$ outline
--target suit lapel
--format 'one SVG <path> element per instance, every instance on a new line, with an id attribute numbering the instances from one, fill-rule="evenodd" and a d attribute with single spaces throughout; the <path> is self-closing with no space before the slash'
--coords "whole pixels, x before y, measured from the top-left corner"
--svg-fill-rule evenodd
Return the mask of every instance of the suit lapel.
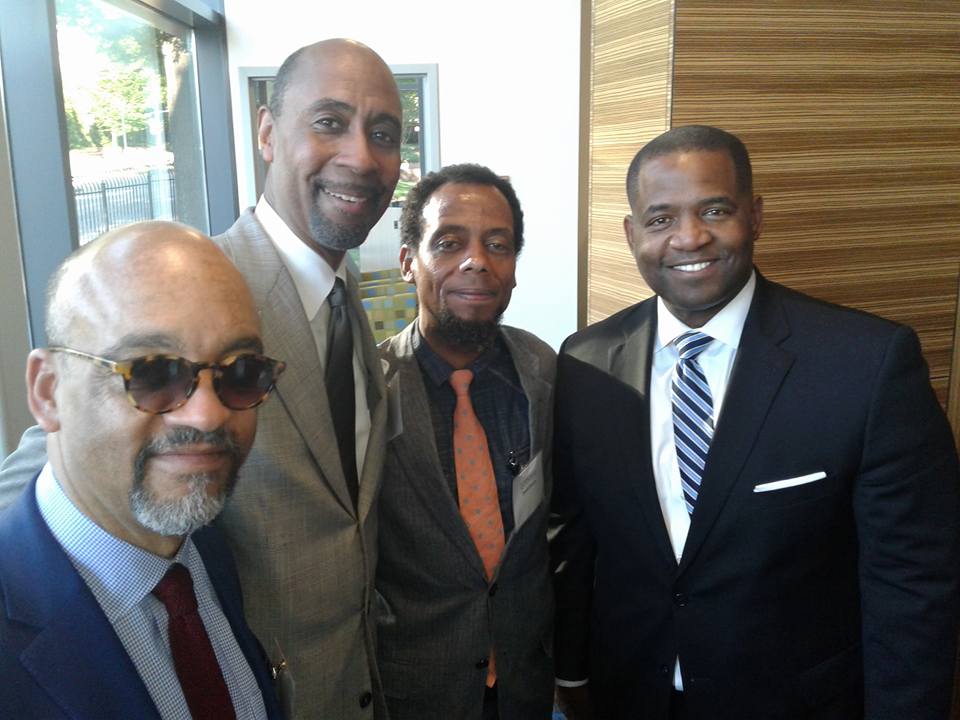
<path id="1" fill-rule="evenodd" d="M 120 641 L 86 586 L 78 587 L 70 583 L 72 592 L 62 593 L 62 611 L 51 618 L 21 655 L 20 660 L 37 682 L 72 717 L 159 718 L 155 706 Z M 75 653 L 82 652 L 86 657 L 80 661 Z M 76 576 L 81 585 L 83 580 Z"/>
<path id="2" fill-rule="evenodd" d="M 770 407 L 794 359 L 792 355 L 778 346 L 790 332 L 780 304 L 770 286 L 758 275 L 757 289 L 744 328 L 720 417 L 708 456 L 700 491 L 680 565 L 681 572 L 691 564 L 723 508 L 753 446 Z"/>
<path id="3" fill-rule="evenodd" d="M 530 451 L 531 460 L 541 450 L 547 429 L 544 425 L 544 421 L 548 416 L 546 405 L 550 400 L 551 384 L 543 380 L 539 358 L 523 344 L 517 342 L 508 328 L 502 328 L 503 336 L 509 350 L 528 404 L 529 431 L 531 444 Z"/>
<path id="4" fill-rule="evenodd" d="M 610 346 L 608 353 L 609 368 L 612 375 L 635 390 L 643 398 L 647 397 L 649 389 L 650 366 L 656 330 L 656 304 L 646 303 L 638 308 L 638 314 L 624 319 L 622 342 Z"/>
<path id="5" fill-rule="evenodd" d="M 311 329 L 292 279 L 284 266 L 277 267 L 276 282 L 264 299 L 261 309 L 265 346 L 282 358 L 295 359 L 280 378 L 276 387 L 277 398 L 284 406 L 314 459 L 320 467 L 322 475 L 334 495 L 352 516 L 355 511 L 342 469 L 337 443 L 329 440 L 336 437 L 325 386 L 323 368 L 317 352 Z"/>
<path id="6" fill-rule="evenodd" d="M 269 237 L 251 210 L 246 210 L 233 227 L 216 240 L 242 273 L 252 292 L 261 317 L 264 342 L 268 352 L 289 363 L 287 369 L 279 379 L 272 402 L 281 402 L 321 471 L 321 475 L 335 497 L 351 515 L 355 512 L 342 470 L 337 445 L 330 440 L 335 434 L 325 387 L 323 371 L 309 323 L 292 279 Z"/>
<path id="7" fill-rule="evenodd" d="M 245 621 L 242 603 L 242 593 L 232 558 L 223 539 L 214 527 L 205 527 L 194 533 L 192 537 L 224 614 L 233 632 L 234 637 L 246 660 L 260 688 L 268 718 L 281 718 L 276 692 L 269 674 L 269 666 L 266 654 Z"/>
<path id="8" fill-rule="evenodd" d="M 370 430 L 360 483 L 358 501 L 358 515 L 362 520 L 369 512 L 377 495 L 383 461 L 382 450 L 386 443 L 388 405 L 386 399 L 386 387 L 377 347 L 363 308 L 356 279 L 350 276 L 347 284 L 349 301 L 352 315 L 356 320 L 353 333 L 355 348 L 359 349 L 366 376 L 365 380 L 367 400 L 370 416 Z"/>
<path id="9" fill-rule="evenodd" d="M 552 385 L 543 379 L 538 356 L 524 344 L 515 340 L 509 328 L 502 328 L 502 335 L 510 353 L 515 368 L 528 403 L 528 429 L 530 441 L 530 459 L 532 460 L 543 447 L 548 428 L 544 426 L 548 415 L 545 406 L 551 399 Z M 517 528 L 515 527 L 505 539 L 504 558 L 506 557 L 517 534 Z M 502 560 L 496 572 L 504 565 Z"/>
<path id="10" fill-rule="evenodd" d="M 5 563 L 3 575 L 10 580 L 5 588 L 9 618 L 36 629 L 36 635 L 24 647 L 18 658 L 37 683 L 69 717 L 159 718 L 156 708 L 126 651 L 92 594 L 49 531 L 37 508 L 34 481 L 10 510 L 9 537 L 15 539 L 15 544 L 4 542 L 3 547 L 19 547 L 15 561 Z"/>
<path id="11" fill-rule="evenodd" d="M 440 464 L 430 408 L 421 370 L 414 354 L 412 339 L 415 327 L 413 322 L 393 341 L 394 365 L 388 371 L 388 382 L 393 396 L 399 398 L 404 433 L 391 441 L 391 450 L 402 468 L 404 481 L 411 483 L 429 512 L 433 515 L 435 524 L 443 530 L 478 574 L 485 579 L 485 571 Z M 426 466 L 429 472 L 421 471 Z"/>
<path id="12" fill-rule="evenodd" d="M 617 424 L 619 434 L 618 447 L 637 448 L 636 452 L 624 452 L 627 475 L 639 500 L 647 527 L 651 530 L 656 545 L 664 561 L 671 567 L 675 567 L 676 561 L 658 497 L 651 453 L 649 392 L 650 370 L 656 330 L 656 300 L 650 299 L 624 318 L 622 329 L 622 342 L 611 345 L 608 356 L 609 370 L 612 375 L 636 392 L 626 394 L 628 404 L 632 406 L 626 416 L 643 415 L 639 422 Z"/>

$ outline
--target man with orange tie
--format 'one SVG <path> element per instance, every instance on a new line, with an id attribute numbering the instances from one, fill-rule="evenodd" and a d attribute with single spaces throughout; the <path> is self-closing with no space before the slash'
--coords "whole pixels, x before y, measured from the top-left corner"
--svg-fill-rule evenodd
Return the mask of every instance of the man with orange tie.
<path id="1" fill-rule="evenodd" d="M 263 652 L 244 620 L 239 580 L 225 539 L 209 524 L 222 510 L 256 433 L 256 407 L 267 398 L 285 365 L 264 356 L 257 310 L 240 273 L 209 239 L 187 227 L 164 221 L 125 226 L 81 248 L 63 264 L 51 283 L 46 326 L 50 346 L 29 353 L 26 376 L 29 406 L 45 434 L 49 461 L 0 518 L 0 717 L 87 720 L 126 718 L 176 720 L 262 720 L 282 717 Z"/>
<path id="2" fill-rule="evenodd" d="M 404 278 L 416 284 L 419 319 L 380 346 L 391 409 L 388 451 L 380 502 L 378 659 L 391 720 L 535 720 L 551 716 L 553 692 L 552 633 L 552 592 L 548 570 L 547 525 L 551 484 L 549 466 L 555 353 L 527 331 L 498 325 L 515 285 L 516 258 L 523 245 L 523 216 L 511 183 L 478 165 L 453 165 L 428 175 L 410 192 L 402 216 L 400 262 Z"/>

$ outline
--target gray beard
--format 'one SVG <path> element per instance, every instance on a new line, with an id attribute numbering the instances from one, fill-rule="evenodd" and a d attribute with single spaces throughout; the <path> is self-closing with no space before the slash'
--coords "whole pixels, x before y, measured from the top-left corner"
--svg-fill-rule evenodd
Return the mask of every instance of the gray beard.
<path id="1" fill-rule="evenodd" d="M 184 536 L 212 522 L 222 510 L 235 485 L 242 458 L 236 440 L 224 431 L 205 432 L 185 426 L 177 426 L 166 437 L 153 440 L 142 448 L 134 461 L 134 481 L 128 497 L 129 506 L 134 517 L 142 526 L 162 536 Z M 179 500 L 161 501 L 147 489 L 145 479 L 147 461 L 155 455 L 177 445 L 208 444 L 224 449 L 230 453 L 232 461 L 223 489 L 215 497 L 208 494 L 207 487 L 216 479 L 208 474 L 198 474 L 185 476 L 179 479 L 189 486 L 189 492 Z"/>
<path id="2" fill-rule="evenodd" d="M 167 502 L 160 502 L 141 484 L 136 486 L 130 491 L 129 500 L 130 508 L 136 520 L 144 527 L 162 536 L 185 536 L 212 522 L 223 509 L 228 492 L 224 491 L 214 496 L 209 495 L 206 489 L 212 479 L 205 475 L 195 475 L 181 480 L 190 484 L 190 492 L 178 500 Z"/>

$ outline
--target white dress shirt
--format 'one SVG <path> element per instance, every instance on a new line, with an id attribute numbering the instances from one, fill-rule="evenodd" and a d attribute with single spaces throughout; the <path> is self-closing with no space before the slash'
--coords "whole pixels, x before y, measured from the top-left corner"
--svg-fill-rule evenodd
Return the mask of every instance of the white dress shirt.
<path id="1" fill-rule="evenodd" d="M 683 494 L 674 440 L 671 388 L 679 357 L 674 341 L 684 333 L 693 330 L 675 317 L 659 296 L 657 302 L 657 333 L 654 342 L 650 382 L 650 422 L 652 463 L 659 502 L 676 560 L 679 564 L 690 526 L 690 519 Z M 737 295 L 699 330 L 714 339 L 698 357 L 712 394 L 714 428 L 718 422 L 731 372 L 735 361 L 743 328 L 756 286 L 756 275 L 753 271 L 748 281 Z M 683 691 L 679 658 L 674 667 L 674 687 Z M 587 680 L 572 681 L 556 679 L 560 687 L 576 687 L 586 684 Z"/>
<path id="2" fill-rule="evenodd" d="M 658 498 L 676 560 L 680 562 L 690 525 L 690 518 L 685 505 L 674 440 L 671 388 L 679 357 L 674 341 L 684 333 L 693 329 L 678 320 L 658 296 L 657 303 L 657 333 L 654 343 L 650 382 L 650 422 L 652 462 Z M 696 329 L 715 339 L 697 358 L 706 377 L 713 400 L 713 421 L 716 428 L 721 413 L 731 372 L 735 361 L 743 328 L 756 286 L 755 273 L 751 273 L 749 280 L 737 295 L 702 327 Z M 683 690 L 679 661 L 674 668 L 674 684 L 676 689 Z"/>
<path id="3" fill-rule="evenodd" d="M 176 673 L 169 645 L 167 610 L 151 592 L 173 563 L 180 563 L 189 570 L 198 604 L 198 609 L 226 683 L 238 720 L 265 720 L 266 714 L 261 690 L 221 608 L 201 557 L 190 537 L 186 538 L 174 558 L 163 558 L 126 542 L 106 532 L 80 511 L 65 494 L 47 462 L 38 477 L 35 494 L 41 516 L 100 606 L 134 665 L 163 720 L 192 720 Z"/>
<path id="4" fill-rule="evenodd" d="M 325 366 L 327 353 L 327 332 L 330 315 L 330 307 L 326 300 L 338 276 L 347 285 L 346 262 L 342 262 L 335 271 L 324 258 L 310 248 L 290 229 L 262 195 L 255 209 L 255 216 L 267 232 L 292 278 L 312 331 L 321 366 Z M 355 395 L 355 441 L 358 483 L 361 477 L 371 425 L 370 411 L 367 402 L 366 372 L 358 342 L 361 335 L 358 319 L 350 312 L 353 341 L 353 360 Z"/>

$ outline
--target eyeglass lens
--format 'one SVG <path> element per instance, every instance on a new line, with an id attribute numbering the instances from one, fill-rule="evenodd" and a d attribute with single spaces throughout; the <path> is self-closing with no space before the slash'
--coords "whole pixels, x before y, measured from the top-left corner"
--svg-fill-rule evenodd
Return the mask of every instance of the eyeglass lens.
<path id="1" fill-rule="evenodd" d="M 159 357 L 139 359 L 132 364 L 128 390 L 138 407 L 149 412 L 159 413 L 172 409 L 188 397 L 193 388 L 194 375 L 191 367 L 184 362 L 176 359 Z"/>
<path id="2" fill-rule="evenodd" d="M 249 408 L 259 403 L 270 389 L 274 379 L 271 365 L 262 358 L 256 356 L 246 355 L 236 357 L 233 362 L 223 368 L 219 378 L 215 381 L 219 397 L 226 407 L 237 410 Z"/>
<path id="3" fill-rule="evenodd" d="M 197 376 L 193 366 L 186 360 L 170 357 L 139 358 L 132 366 L 128 386 L 128 391 L 138 407 L 148 412 L 159 413 L 171 410 L 184 402 L 192 393 L 197 381 Z M 267 359 L 252 355 L 234 357 L 229 364 L 219 366 L 219 371 L 214 378 L 214 388 L 224 406 L 234 410 L 243 410 L 254 406 L 261 402 L 269 391 L 274 380 L 273 366 Z"/>

